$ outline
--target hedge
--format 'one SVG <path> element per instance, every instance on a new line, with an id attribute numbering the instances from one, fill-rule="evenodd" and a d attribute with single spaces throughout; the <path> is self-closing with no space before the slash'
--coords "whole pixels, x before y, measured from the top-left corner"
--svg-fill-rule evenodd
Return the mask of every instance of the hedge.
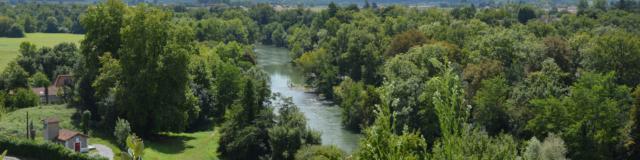
<path id="1" fill-rule="evenodd" d="M 66 148 L 61 145 L 47 142 L 43 143 L 38 143 L 34 141 L 0 136 L 0 151 L 8 150 L 8 155 L 14 156 L 22 158 L 44 160 L 106 160 L 106 158 L 100 157 L 91 157 L 87 155 L 79 153 L 74 152 Z"/>

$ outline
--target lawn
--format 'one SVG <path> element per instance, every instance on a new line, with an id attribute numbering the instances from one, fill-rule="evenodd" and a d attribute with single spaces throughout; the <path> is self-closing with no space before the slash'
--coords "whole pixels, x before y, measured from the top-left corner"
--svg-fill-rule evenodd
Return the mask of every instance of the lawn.
<path id="1" fill-rule="evenodd" d="M 203 132 L 185 133 L 167 133 L 157 137 L 145 141 L 145 151 L 144 160 L 179 160 L 194 159 L 192 160 L 205 159 L 210 160 L 217 159 L 217 153 L 219 134 L 217 131 L 201 131 Z"/>
<path id="2" fill-rule="evenodd" d="M 47 46 L 51 47 L 57 44 L 64 42 L 76 42 L 78 45 L 80 41 L 84 36 L 80 34 L 53 33 L 27 33 L 25 37 L 21 38 L 8 38 L 4 37 L 0 38 L 0 71 L 12 60 L 20 54 L 18 52 L 20 43 L 27 41 L 33 43 L 39 47 L 43 46 Z"/>
<path id="3" fill-rule="evenodd" d="M 217 151 L 219 136 L 219 132 L 215 131 L 204 131 L 189 133 L 164 133 L 144 140 L 145 148 L 145 152 L 144 159 L 149 160 L 171 160 L 194 159 L 217 159 Z M 73 118 L 76 109 L 67 107 L 64 105 L 48 105 L 40 107 L 35 107 L 20 109 L 7 113 L 0 118 L 0 134 L 21 137 L 25 137 L 26 123 L 26 113 L 29 112 L 29 117 L 33 122 L 37 132 L 36 141 L 43 141 L 42 134 L 43 125 L 40 120 L 49 117 L 56 117 L 60 119 L 60 126 L 62 128 L 80 131 L 77 120 Z M 93 144 L 102 144 L 112 149 L 116 155 L 115 160 L 119 159 L 118 154 L 120 151 L 110 133 L 103 133 L 91 131 L 89 134 L 90 138 L 88 143 Z"/>

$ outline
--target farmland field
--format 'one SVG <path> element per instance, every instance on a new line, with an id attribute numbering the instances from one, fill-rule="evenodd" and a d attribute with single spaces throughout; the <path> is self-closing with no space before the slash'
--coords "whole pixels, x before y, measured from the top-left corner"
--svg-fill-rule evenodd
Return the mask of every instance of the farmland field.
<path id="1" fill-rule="evenodd" d="M 37 46 L 41 47 L 42 46 L 47 46 L 51 47 L 57 44 L 64 42 L 75 42 L 79 48 L 79 43 L 83 38 L 84 36 L 80 34 L 56 33 L 27 33 L 25 37 L 21 38 L 8 38 L 4 37 L 0 38 L 0 71 L 12 60 L 20 54 L 18 52 L 20 43 L 27 41 L 33 43 Z"/>

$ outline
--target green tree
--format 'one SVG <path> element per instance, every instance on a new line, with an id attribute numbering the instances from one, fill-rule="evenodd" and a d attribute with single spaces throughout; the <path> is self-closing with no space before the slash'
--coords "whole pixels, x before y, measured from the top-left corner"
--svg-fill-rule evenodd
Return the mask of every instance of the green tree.
<path id="1" fill-rule="evenodd" d="M 349 78 L 347 78 L 341 82 L 340 85 L 334 88 L 336 95 L 336 99 L 339 103 L 339 105 L 342 109 L 342 122 L 347 128 L 358 131 L 372 124 L 375 119 L 374 110 L 375 105 L 380 103 L 379 97 L 377 93 L 372 86 L 367 86 L 362 82 L 355 82 Z"/>
<path id="2" fill-rule="evenodd" d="M 616 132 L 609 132 L 613 130 L 621 130 L 624 126 L 626 119 L 622 114 L 627 112 L 629 108 L 629 97 L 630 88 L 614 84 L 614 73 L 602 74 L 585 72 L 581 73 L 581 77 L 571 87 L 568 95 L 560 98 L 560 99 L 553 97 L 545 99 L 538 99 L 532 101 L 537 110 L 533 118 L 529 123 L 528 128 L 532 128 L 537 135 L 541 135 L 552 132 L 563 132 L 562 137 L 566 140 L 569 150 L 569 154 L 572 159 L 576 158 L 581 159 L 601 159 L 621 154 L 621 149 L 617 148 L 622 141 L 624 137 Z"/>
<path id="3" fill-rule="evenodd" d="M 233 160 L 240 159 L 258 159 L 261 157 L 266 158 L 271 152 L 271 146 L 269 142 L 269 130 L 274 124 L 273 120 L 274 116 L 272 109 L 265 106 L 265 97 L 259 97 L 265 95 L 259 94 L 261 86 L 255 84 L 259 79 L 246 79 L 245 80 L 241 97 L 230 109 L 225 116 L 227 120 L 220 128 L 221 134 L 219 151 L 224 158 Z M 257 84 L 266 83 L 264 82 L 257 82 Z"/>
<path id="4" fill-rule="evenodd" d="M 414 30 L 411 30 L 395 35 L 391 41 L 390 46 L 386 53 L 388 57 L 389 56 L 394 56 L 394 55 L 407 52 L 412 47 L 421 45 L 427 42 L 427 38 L 424 35 L 424 34 L 418 31 Z"/>
<path id="5" fill-rule="evenodd" d="M 14 94 L 9 96 L 5 103 L 6 107 L 21 108 L 25 108 L 30 107 L 37 106 L 39 102 L 39 96 L 29 89 L 23 88 L 19 88 L 14 90 Z"/>
<path id="6" fill-rule="evenodd" d="M 88 134 L 88 131 L 90 126 L 91 116 L 91 112 L 86 110 L 82 112 L 81 120 L 82 128 L 84 134 Z"/>
<path id="7" fill-rule="evenodd" d="M 59 31 L 58 24 L 58 20 L 54 17 L 47 17 L 46 20 L 46 26 L 44 32 L 49 33 L 58 33 Z"/>
<path id="8" fill-rule="evenodd" d="M 589 46 L 581 57 L 582 59 L 581 63 L 585 68 L 602 73 L 612 71 L 616 71 L 616 80 L 621 83 L 632 86 L 640 84 L 640 81 L 636 78 L 640 76 L 640 37 L 629 34 L 623 31 L 615 30 L 615 31 L 595 37 L 590 41 Z"/>
<path id="9" fill-rule="evenodd" d="M 129 122 L 125 119 L 122 119 L 118 118 L 115 125 L 114 132 L 113 134 L 116 139 L 116 141 L 120 148 L 126 148 L 126 142 L 127 136 L 131 134 L 131 130 Z"/>
<path id="10" fill-rule="evenodd" d="M 560 137 L 555 134 L 548 134 L 550 135 L 543 140 L 545 141 L 541 143 L 536 137 L 532 137 L 531 139 L 527 141 L 527 144 L 524 151 L 522 155 L 523 160 L 567 160 L 566 156 L 567 150 L 565 146 L 564 142 Z"/>
<path id="11" fill-rule="evenodd" d="M 534 10 L 530 7 L 523 7 L 519 9 L 518 14 L 518 21 L 521 23 L 525 24 L 530 20 L 536 18 L 536 15 Z"/>
<path id="12" fill-rule="evenodd" d="M 133 10 L 133 14 L 126 18 L 122 32 L 122 47 L 120 51 L 120 66 L 122 67 L 121 82 L 118 95 L 119 111 L 124 114 L 131 123 L 133 131 L 142 135 L 166 131 L 183 131 L 187 125 L 188 116 L 187 112 L 193 107 L 187 97 L 189 89 L 188 83 L 189 81 L 188 68 L 190 57 L 195 52 L 193 41 L 193 32 L 186 27 L 180 27 L 172 25 L 169 14 L 158 9 L 143 5 L 139 5 Z"/>
<path id="13" fill-rule="evenodd" d="M 6 35 L 7 37 L 16 38 L 24 37 L 25 35 L 23 30 L 21 26 L 17 24 L 13 24 L 7 31 Z"/>
<path id="14" fill-rule="evenodd" d="M 324 94 L 327 98 L 334 98 L 334 93 L 333 86 L 339 84 L 338 73 L 338 67 L 333 65 L 334 59 L 333 55 L 324 48 L 319 48 L 306 53 L 294 61 L 298 65 L 299 65 L 303 72 L 308 74 L 312 76 L 306 76 L 306 82 L 312 86 L 317 88 L 319 92 Z"/>
<path id="15" fill-rule="evenodd" d="M 37 31 L 37 26 L 36 22 L 32 16 L 25 16 L 23 25 L 24 27 L 24 31 L 27 33 L 32 33 Z"/>
<path id="16" fill-rule="evenodd" d="M 498 76 L 494 78 L 485 80 L 482 81 L 482 86 L 475 95 L 473 99 L 474 109 L 473 107 L 472 113 L 474 122 L 483 126 L 486 127 L 487 132 L 491 135 L 495 135 L 501 132 L 509 131 L 509 118 L 507 114 L 508 111 L 507 100 L 509 93 L 509 87 L 506 81 L 503 77 Z"/>
<path id="17" fill-rule="evenodd" d="M 31 79 L 30 77 L 31 83 L 32 85 L 38 87 L 43 87 L 44 89 L 45 101 L 48 105 L 49 101 L 49 91 L 48 89 L 51 84 L 51 83 L 45 74 L 41 72 L 37 72 L 36 74 L 32 75 Z"/>
<path id="18" fill-rule="evenodd" d="M 11 90 L 19 88 L 28 88 L 29 86 L 29 74 L 20 66 L 14 61 L 13 61 L 8 64 L 8 65 L 4 70 L 2 73 L 2 77 L 4 77 L 6 88 L 7 90 Z"/>
<path id="19" fill-rule="evenodd" d="M 81 57 L 78 66 L 74 72 L 75 77 L 76 75 L 77 90 L 79 97 L 79 104 L 89 110 L 95 115 L 99 115 L 96 103 L 101 98 L 95 96 L 95 89 L 91 86 L 94 82 L 99 73 L 100 65 L 100 57 L 104 54 L 108 52 L 117 60 L 120 56 L 119 52 L 121 45 L 121 36 L 120 32 L 123 26 L 124 18 L 127 9 L 125 4 L 120 0 L 108 0 L 88 9 L 84 15 L 80 19 L 81 24 L 86 31 L 84 39 L 81 43 Z"/>
<path id="20" fill-rule="evenodd" d="M 274 159 L 293 160 L 298 150 L 307 145 L 320 145 L 320 133 L 312 130 L 307 127 L 306 119 L 303 115 L 291 100 L 291 98 L 284 98 L 276 95 L 272 101 L 275 101 L 274 108 L 277 108 L 279 114 L 275 118 L 275 122 L 274 126 L 268 129 L 269 139 L 269 143 L 271 147 L 271 158 Z"/>
<path id="21" fill-rule="evenodd" d="M 359 159 L 409 159 L 425 159 L 427 156 L 427 144 L 424 138 L 420 137 L 420 133 L 411 132 L 407 130 L 397 134 L 392 130 L 397 127 L 391 122 L 391 118 L 396 114 L 390 112 L 390 110 L 386 107 L 378 107 L 376 119 L 373 125 L 366 129 L 364 133 L 364 137 L 360 140 L 360 148 L 354 155 Z"/>

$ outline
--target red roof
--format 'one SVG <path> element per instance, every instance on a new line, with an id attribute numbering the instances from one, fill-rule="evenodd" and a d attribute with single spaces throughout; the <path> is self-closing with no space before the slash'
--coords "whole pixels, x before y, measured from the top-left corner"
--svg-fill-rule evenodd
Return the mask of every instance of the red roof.
<path id="1" fill-rule="evenodd" d="M 72 83 L 72 76 L 70 75 L 58 75 L 56 78 L 56 79 L 53 84 L 53 86 L 58 87 L 62 87 L 66 84 L 68 83 Z"/>
<path id="2" fill-rule="evenodd" d="M 65 129 L 60 129 L 58 135 L 57 139 L 62 141 L 66 141 L 72 138 L 73 137 L 77 136 L 77 135 L 85 137 L 89 137 L 88 136 L 83 134 L 79 132 L 69 130 Z"/>

